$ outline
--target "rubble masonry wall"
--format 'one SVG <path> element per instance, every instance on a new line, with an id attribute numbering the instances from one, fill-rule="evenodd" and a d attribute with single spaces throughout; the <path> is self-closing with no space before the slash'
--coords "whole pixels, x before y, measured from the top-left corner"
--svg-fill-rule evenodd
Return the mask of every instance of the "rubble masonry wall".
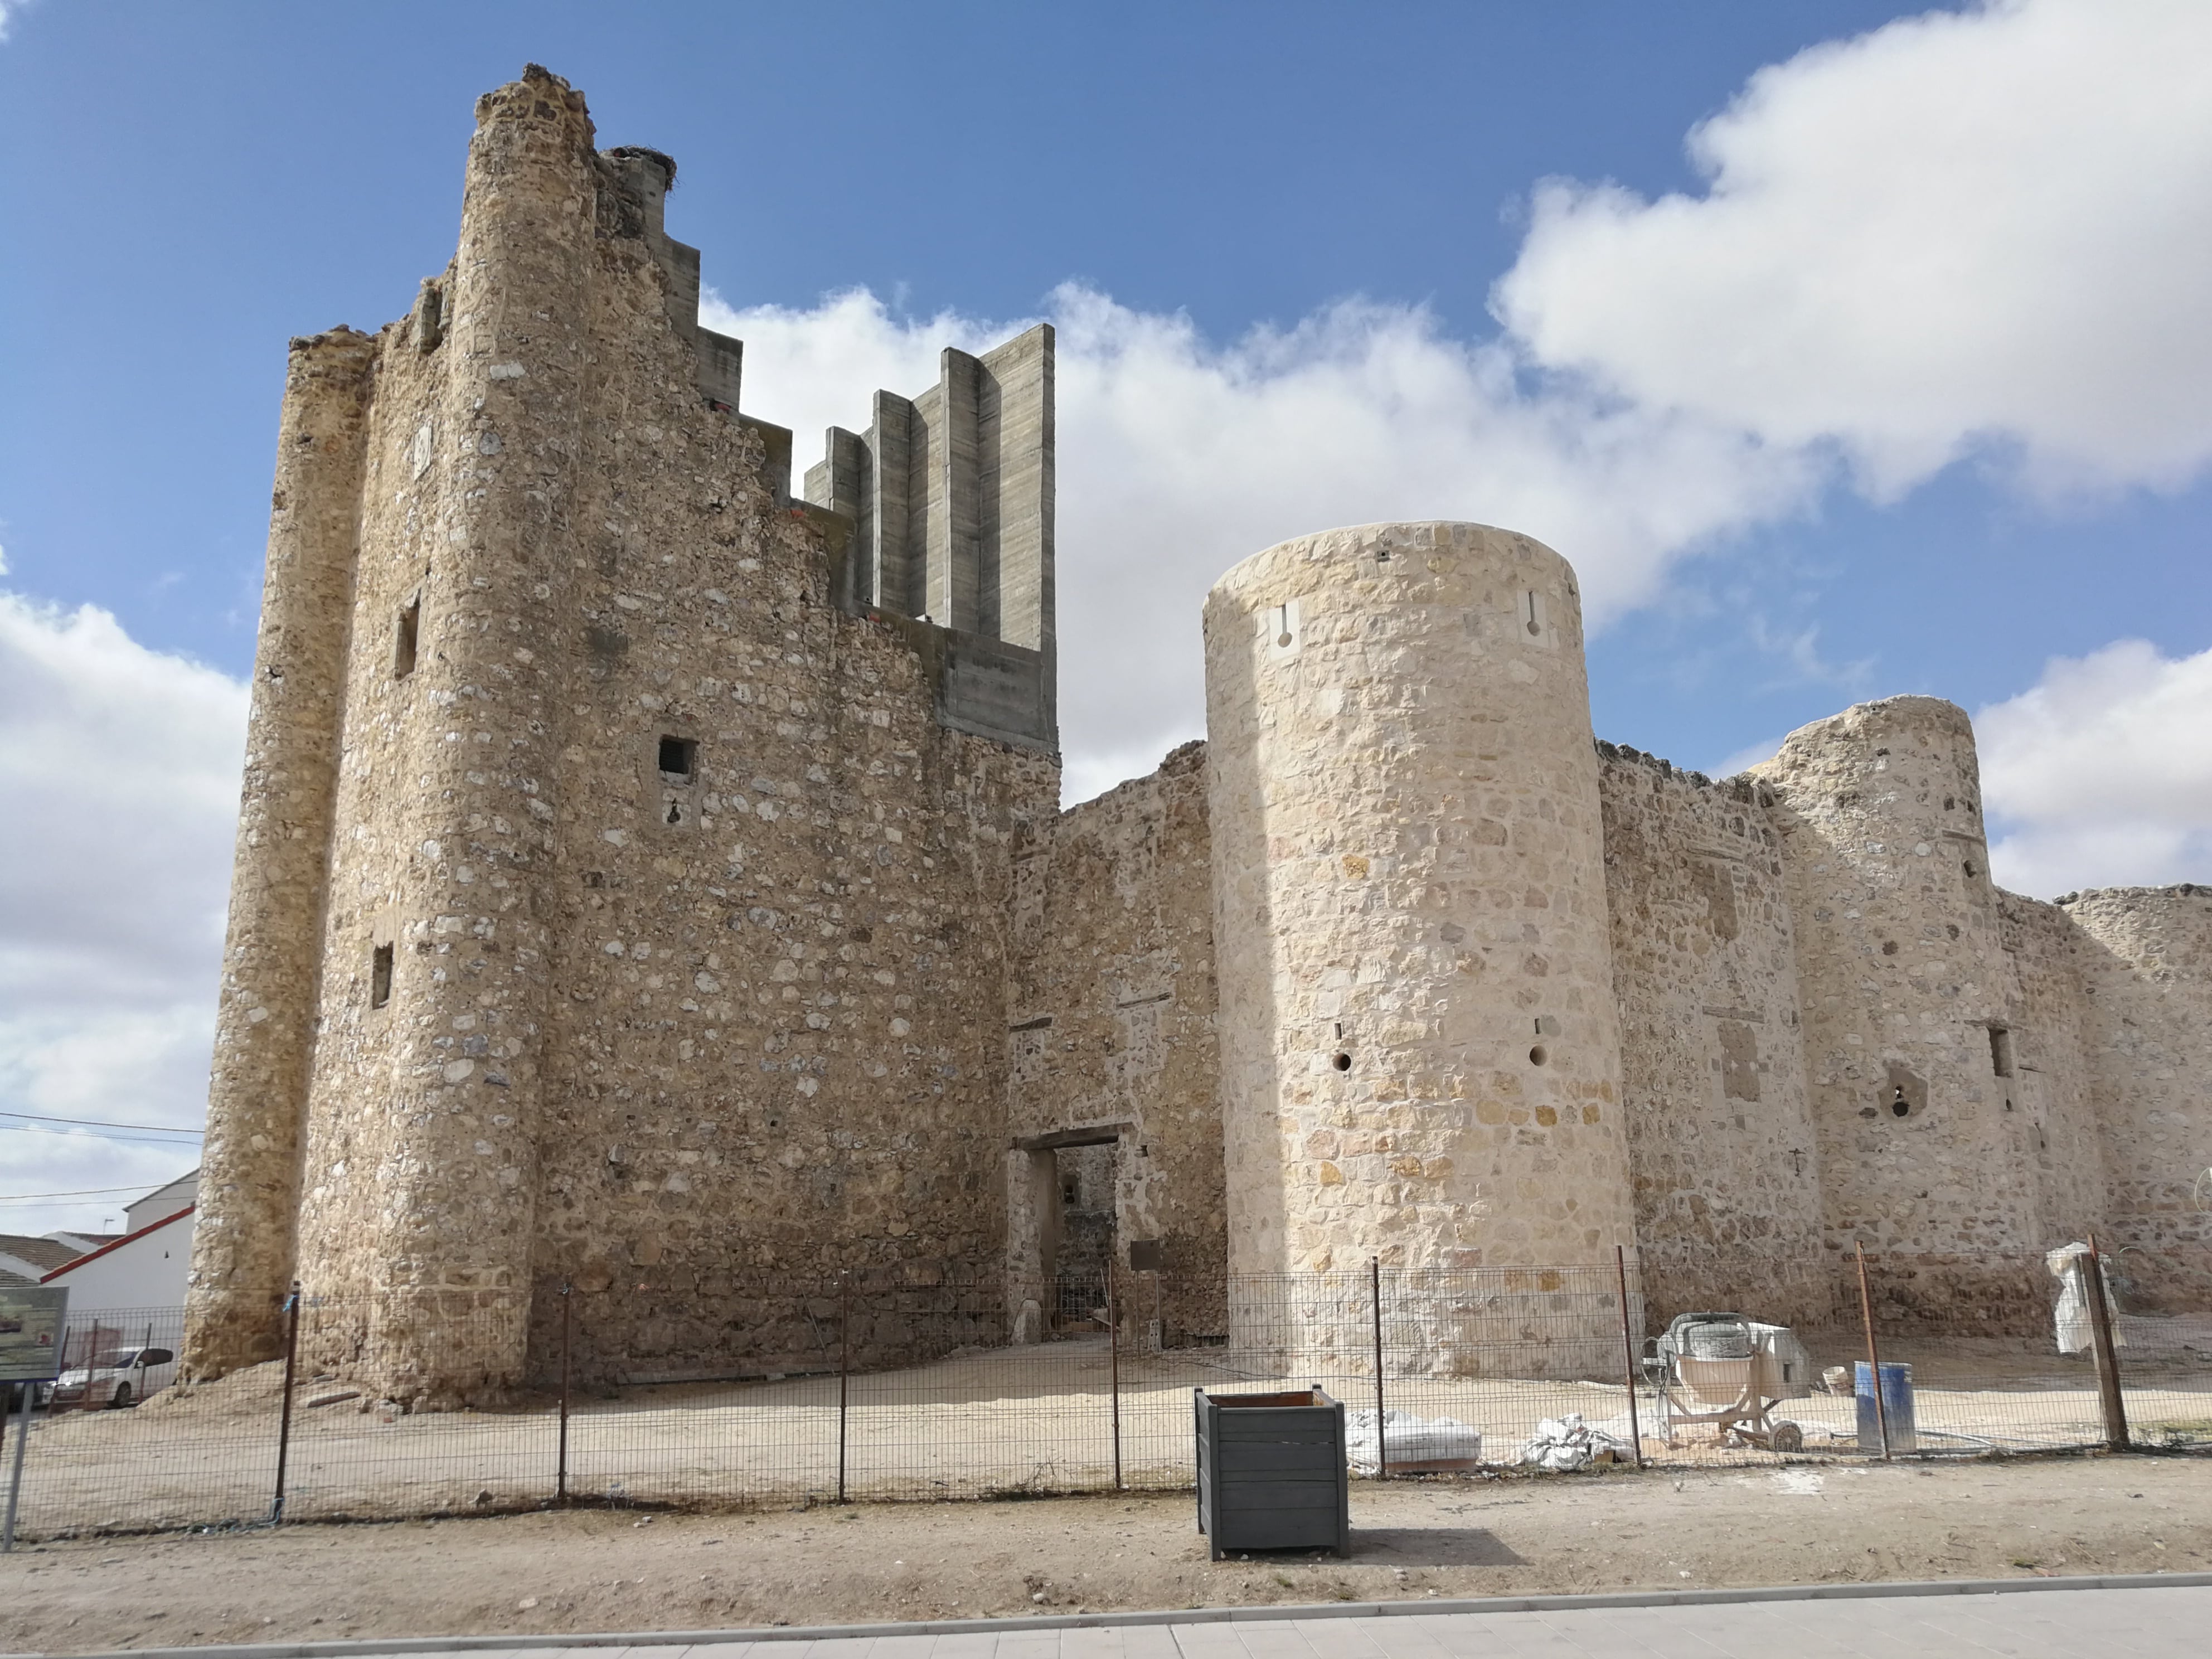
<path id="1" fill-rule="evenodd" d="M 215 1042 L 191 1267 L 187 1363 L 205 1376 L 274 1358 L 283 1350 L 280 1307 L 295 1267 L 292 1221 L 301 1196 L 301 1132 L 321 963 L 317 946 L 336 805 L 337 735 L 375 342 L 349 329 L 291 341 L 288 362 Z"/>
<path id="2" fill-rule="evenodd" d="M 546 76 L 485 100 L 442 338 L 425 352 L 410 326 L 385 331 L 364 528 L 301 1237 L 301 1274 L 343 1305 L 319 1319 L 317 1358 L 407 1398 L 472 1397 L 547 1369 L 563 1282 L 573 1284 L 580 1366 L 635 1377 L 804 1368 L 821 1331 L 787 1285 L 847 1268 L 915 1283 L 895 1331 L 855 1330 L 857 1355 L 974 1338 L 974 1298 L 951 1289 L 999 1271 L 1005 932 L 1014 839 L 1056 811 L 1055 757 L 944 730 L 934 718 L 926 628 L 853 617 L 830 605 L 833 546 L 763 478 L 761 438 L 699 398 L 690 348 L 667 323 L 663 265 L 641 236 L 610 234 L 581 102 Z M 414 672 L 394 672 L 396 618 L 420 603 Z M 369 1007 L 376 945 L 395 947 L 390 1005 Z M 688 775 L 662 773 L 661 738 L 694 744 Z"/>
<path id="3" fill-rule="evenodd" d="M 1011 1054 L 1007 1109 L 1010 1269 L 1017 1280 L 1035 1279 L 1047 1267 L 1036 1243 L 1050 1231 L 1035 1206 L 1050 1201 L 1036 1161 L 1051 1157 L 1037 1143 L 1084 1130 L 1114 1130 L 1115 1231 L 1120 1267 L 1137 1260 L 1157 1264 L 1160 1305 L 1155 1316 L 1149 1280 L 1129 1292 L 1176 1338 L 1224 1334 L 1223 1267 L 1228 1251 L 1224 1212 L 1205 747 L 1193 743 L 1171 752 L 1158 770 L 1068 811 L 1016 858 L 1012 963 L 1006 1019 Z"/>
<path id="4" fill-rule="evenodd" d="M 1793 925 L 1768 791 L 1746 778 L 1717 784 L 1609 744 L 1599 744 L 1614 992 L 1621 1010 L 1624 1110 L 1644 1285 L 1656 1319 L 1692 1309 L 1741 1307 L 1781 1323 L 1814 1323 L 1830 1317 L 1833 1273 L 1821 1255 L 1820 1152 L 1808 1107 Z"/>
<path id="5" fill-rule="evenodd" d="M 2212 1166 L 2212 1109 L 2208 1109 L 2206 1079 L 2212 1076 L 2212 887 L 2185 885 L 2086 891 L 2063 901 L 2060 907 L 2081 937 L 2079 962 L 2087 1029 L 2097 1052 L 2089 1098 L 2106 1146 L 2107 1248 L 2124 1251 L 2119 1270 L 2155 1304 L 2202 1308 L 2212 1298 L 2212 1215 L 2198 1200 L 2197 1183 Z"/>

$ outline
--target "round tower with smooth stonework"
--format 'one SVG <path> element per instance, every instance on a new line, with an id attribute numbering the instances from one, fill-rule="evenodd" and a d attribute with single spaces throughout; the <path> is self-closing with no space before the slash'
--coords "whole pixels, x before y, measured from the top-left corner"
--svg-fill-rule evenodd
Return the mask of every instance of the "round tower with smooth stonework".
<path id="1" fill-rule="evenodd" d="M 1589 716 L 1577 580 L 1565 559 L 1525 536 L 1471 524 L 1372 525 L 1291 540 L 1245 561 L 1215 586 L 1206 606 L 1211 805 L 1231 1270 L 1233 1275 L 1362 1270 L 1547 1270 L 1603 1263 L 1632 1237 L 1596 763 Z M 1591 1309 L 1559 1304 L 1525 1328 L 1581 1345 Z M 1425 1323 L 1454 1320 L 1442 1292 L 1425 1314 L 1395 1297 L 1397 1310 Z M 1522 1289 L 1575 1290 L 1553 1273 Z"/>
<path id="2" fill-rule="evenodd" d="M 1809 1092 L 1825 1178 L 1826 1223 L 1831 1245 L 1948 1253 L 2040 1248 L 2094 1217 L 2045 1215 L 2038 1186 L 2039 1047 L 2049 1036 L 2024 1023 L 2019 972 L 2003 948 L 1996 890 L 1990 878 L 1973 730 L 1965 710 L 1942 699 L 1907 695 L 1860 705 L 1790 733 L 1775 759 L 1756 769 L 1778 793 L 1793 911 L 1809 923 L 1797 932 Z"/>

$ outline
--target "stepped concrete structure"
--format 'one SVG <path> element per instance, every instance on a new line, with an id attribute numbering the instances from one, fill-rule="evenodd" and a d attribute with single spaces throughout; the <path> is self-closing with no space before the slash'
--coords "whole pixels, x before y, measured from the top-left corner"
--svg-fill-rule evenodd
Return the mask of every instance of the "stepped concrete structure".
<path id="1" fill-rule="evenodd" d="M 434 1406 L 494 1399 L 550 1375 L 568 1310 L 584 1375 L 644 1380 L 819 1370 L 823 1322 L 805 1291 L 840 1274 L 900 1290 L 900 1316 L 857 1332 L 861 1364 L 1036 1335 L 1063 1311 L 1043 1288 L 1066 1273 L 1132 1274 L 1160 1341 L 1239 1340 L 1238 1285 L 1333 1283 L 1367 1267 L 1522 1277 L 1551 1322 L 1510 1357 L 1528 1370 L 1605 1370 L 1612 1315 L 1569 1283 L 1635 1249 L 1655 1312 L 1731 1304 L 1801 1323 L 1831 1312 L 1838 1255 L 1854 1243 L 1926 1258 L 1919 1310 L 1973 1329 L 2014 1318 L 2005 1261 L 2098 1231 L 2131 1255 L 2140 1295 L 2202 1301 L 2212 1231 L 2190 1188 L 2212 1158 L 2212 889 L 2125 890 L 2034 902 L 1991 884 L 1971 725 L 1954 705 L 1918 696 L 1863 705 L 1793 734 L 1769 764 L 1718 782 L 1593 737 L 1575 575 L 1565 557 L 1507 529 L 1437 522 L 1339 528 L 1260 552 L 1221 579 L 1205 610 L 1209 737 L 1097 799 L 1062 811 L 1055 714 L 1054 333 L 1042 326 L 982 355 L 944 352 L 935 386 L 873 392 L 866 430 L 835 429 L 794 496 L 792 435 L 743 406 L 743 344 L 698 324 L 699 254 L 665 228 L 674 161 L 649 149 L 600 149 L 580 94 L 538 67 L 479 101 L 456 255 L 398 322 L 291 343 L 188 1316 L 187 1365 L 205 1378 L 276 1356 L 294 1283 L 315 1299 L 307 1357 L 397 1398 Z M 1397 1307 L 1414 1334 L 1464 1337 L 1470 1292 Z"/>

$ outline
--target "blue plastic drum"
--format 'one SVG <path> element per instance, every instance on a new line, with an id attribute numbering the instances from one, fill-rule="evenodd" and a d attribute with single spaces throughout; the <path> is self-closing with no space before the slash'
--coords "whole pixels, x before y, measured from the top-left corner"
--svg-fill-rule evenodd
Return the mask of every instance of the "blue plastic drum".
<path id="1" fill-rule="evenodd" d="M 1911 1364 L 1884 1363 L 1880 1366 L 1882 1414 L 1886 1416 L 1889 1451 L 1893 1455 L 1917 1451 L 1917 1440 Z M 1883 1449 L 1881 1421 L 1878 1417 L 1869 1364 L 1861 1361 L 1855 1364 L 1855 1382 L 1858 1443 L 1861 1452 L 1879 1457 Z"/>

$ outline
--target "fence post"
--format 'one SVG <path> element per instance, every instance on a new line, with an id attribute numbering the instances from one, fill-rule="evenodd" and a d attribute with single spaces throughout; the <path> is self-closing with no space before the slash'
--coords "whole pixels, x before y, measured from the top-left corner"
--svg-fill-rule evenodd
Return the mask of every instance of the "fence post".
<path id="1" fill-rule="evenodd" d="M 1638 1386 L 1636 1348 L 1632 1331 L 1631 1313 L 1625 1268 L 1625 1247 L 1616 1245 L 1616 1259 L 1622 1334 L 1624 1346 L 1625 1378 L 1627 1389 L 1629 1424 L 1636 1467 L 1640 1470 L 1645 1467 L 1642 1452 L 1637 1393 Z"/>
<path id="2" fill-rule="evenodd" d="M 838 1407 L 838 1440 L 836 1502 L 847 1502 L 847 1448 L 849 1366 L 849 1316 L 850 1289 L 849 1273 L 840 1273 L 840 1360 Z"/>
<path id="3" fill-rule="evenodd" d="M 1120 1306 L 1117 1295 L 1116 1264 L 1109 1255 L 1106 1270 L 1106 1297 L 1109 1340 L 1109 1389 L 1111 1399 L 1112 1446 L 1115 1488 L 1117 1492 L 1124 1489 L 1123 1480 L 1119 1388 L 1119 1352 Z"/>
<path id="4" fill-rule="evenodd" d="M 280 1430 L 273 1497 L 268 1523 L 274 1525 L 283 1521 L 291 1427 L 301 1295 L 300 1283 L 294 1281 L 284 1305 L 287 1319 L 286 1348 L 280 1416 Z"/>
<path id="5" fill-rule="evenodd" d="M 1855 1241 L 1858 1284 L 1882 1460 L 1891 1461 L 1891 1449 L 1879 1352 L 1871 1308 L 1870 1294 L 1863 1242 Z"/>
<path id="6" fill-rule="evenodd" d="M 2085 1268 L 2085 1287 L 2092 1318 L 2092 1329 L 2106 1439 L 2109 1449 L 2121 1451 L 2130 1449 L 2130 1438 L 2125 1415 L 2108 1304 L 2106 1295 L 2101 1255 L 2094 1233 L 2088 1238 L 2089 1255 Z"/>
<path id="7" fill-rule="evenodd" d="M 27 1381 L 0 1386 L 0 1424 L 4 1424 L 11 1395 L 17 1405 L 4 1521 L 0 1526 L 0 1553 L 12 1553 L 22 1474 L 36 1392 L 36 1383 Z M 49 1403 L 49 1420 L 53 1408 Z"/>
<path id="8" fill-rule="evenodd" d="M 1379 1257 L 1370 1257 L 1370 1305 L 1376 1422 L 1377 1462 L 1376 1475 L 1377 1480 L 1387 1479 L 1387 1443 L 1384 1419 L 1383 1348 L 1380 1294 Z"/>
<path id="9" fill-rule="evenodd" d="M 568 1463 L 571 1389 L 572 1318 L 572 1285 L 565 1279 L 561 1289 L 562 1322 L 558 1446 L 556 1463 L 556 1504 L 564 1504 L 568 1502 Z"/>

